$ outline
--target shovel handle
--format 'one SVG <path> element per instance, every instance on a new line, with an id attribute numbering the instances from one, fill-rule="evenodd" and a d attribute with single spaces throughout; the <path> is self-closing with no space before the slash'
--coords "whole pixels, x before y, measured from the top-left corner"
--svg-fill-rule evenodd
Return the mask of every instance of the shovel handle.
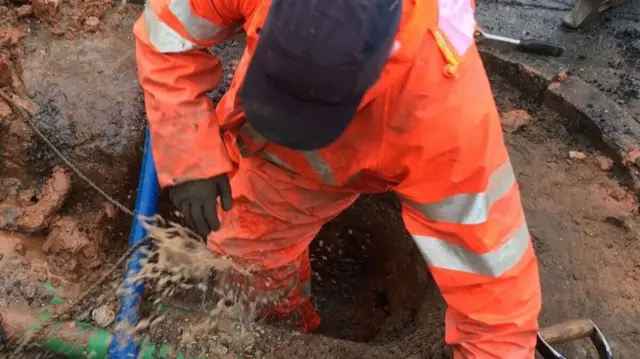
<path id="1" fill-rule="evenodd" d="M 595 329 L 595 327 L 592 321 L 588 319 L 575 319 L 552 325 L 547 327 L 541 328 L 539 332 L 545 341 L 550 344 L 559 344 L 588 337 L 592 335 Z"/>
<path id="2" fill-rule="evenodd" d="M 542 41 L 529 39 L 522 39 L 517 47 L 521 51 L 540 55 L 557 57 L 561 56 L 564 52 L 564 48 L 559 46 L 548 43 Z"/>
<path id="3" fill-rule="evenodd" d="M 612 359 L 613 356 L 611 348 L 603 334 L 591 320 L 587 319 L 576 319 L 553 325 L 540 329 L 537 335 L 536 351 L 545 359 L 567 359 L 550 345 L 555 344 L 559 344 L 568 342 L 576 339 L 589 338 L 595 347 L 598 353 L 598 358 L 603 359 Z"/>

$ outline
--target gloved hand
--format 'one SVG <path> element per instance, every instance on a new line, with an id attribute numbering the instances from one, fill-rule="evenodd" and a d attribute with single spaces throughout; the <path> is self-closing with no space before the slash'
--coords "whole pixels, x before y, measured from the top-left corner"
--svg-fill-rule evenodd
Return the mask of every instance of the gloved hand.
<path id="1" fill-rule="evenodd" d="M 227 174 L 223 174 L 212 178 L 187 182 L 174 186 L 170 191 L 170 196 L 173 203 L 182 213 L 190 226 L 196 230 L 205 237 L 212 231 L 217 231 L 220 227 L 220 223 L 217 212 L 217 198 L 220 197 L 222 209 L 228 212 L 232 206 L 231 187 Z"/>

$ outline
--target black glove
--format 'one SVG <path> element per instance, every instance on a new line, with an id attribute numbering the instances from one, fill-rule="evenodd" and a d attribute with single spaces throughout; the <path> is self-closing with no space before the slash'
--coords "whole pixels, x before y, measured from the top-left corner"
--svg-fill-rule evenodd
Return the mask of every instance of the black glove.
<path id="1" fill-rule="evenodd" d="M 217 212 L 217 198 L 220 197 L 222 209 L 228 212 L 232 206 L 231 187 L 227 174 L 223 174 L 210 179 L 196 180 L 180 184 L 172 188 L 170 194 L 171 199 L 175 206 L 181 211 L 189 225 L 205 237 L 212 231 L 217 231 L 220 227 L 220 223 Z"/>

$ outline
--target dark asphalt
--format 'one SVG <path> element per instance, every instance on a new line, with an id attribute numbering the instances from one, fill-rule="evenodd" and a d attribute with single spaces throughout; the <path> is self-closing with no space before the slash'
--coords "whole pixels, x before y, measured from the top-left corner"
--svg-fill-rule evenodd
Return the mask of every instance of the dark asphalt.
<path id="1" fill-rule="evenodd" d="M 601 16 L 596 22 L 588 24 L 577 30 L 565 28 L 562 24 L 562 18 L 573 6 L 574 2 L 567 0 L 478 0 L 477 18 L 479 25 L 485 30 L 499 35 L 520 38 L 536 38 L 564 46 L 566 50 L 563 56 L 558 58 L 531 55 L 505 49 L 498 50 L 510 58 L 541 69 L 544 73 L 551 74 L 564 70 L 596 86 L 623 107 L 640 123 L 640 0 L 633 0 L 629 3 L 609 11 Z"/>

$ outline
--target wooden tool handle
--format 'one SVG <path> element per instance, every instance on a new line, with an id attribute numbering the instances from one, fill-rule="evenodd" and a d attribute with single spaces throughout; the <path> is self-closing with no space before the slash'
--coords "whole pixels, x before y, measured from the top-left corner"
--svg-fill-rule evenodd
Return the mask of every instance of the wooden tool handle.
<path id="1" fill-rule="evenodd" d="M 567 342 L 578 339 L 584 338 L 589 336 L 594 332 L 595 327 L 592 321 L 588 319 L 578 319 L 574 320 L 570 320 L 562 323 L 556 324 L 543 328 L 541 328 L 539 332 L 545 341 L 550 344 L 558 344 Z"/>

